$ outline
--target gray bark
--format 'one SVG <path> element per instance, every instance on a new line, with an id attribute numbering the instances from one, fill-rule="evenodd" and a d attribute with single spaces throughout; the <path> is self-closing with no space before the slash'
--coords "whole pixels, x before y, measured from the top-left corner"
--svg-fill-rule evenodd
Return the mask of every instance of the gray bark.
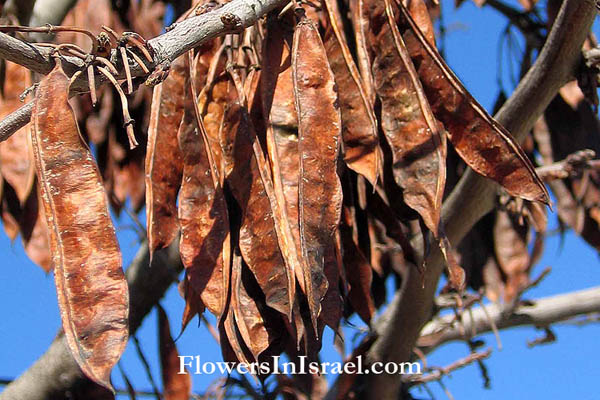
<path id="1" fill-rule="evenodd" d="M 534 300 L 533 305 L 517 307 L 512 313 L 506 314 L 502 306 L 498 304 L 486 305 L 485 310 L 481 307 L 474 308 L 469 312 L 463 313 L 461 325 L 453 321 L 454 315 L 435 318 L 424 327 L 418 342 L 428 343 L 420 348 L 426 353 L 448 342 L 459 340 L 465 340 L 477 335 L 493 331 L 492 320 L 498 330 L 521 326 L 547 327 L 555 323 L 571 319 L 577 316 L 581 316 L 600 312 L 600 286 L 588 289 Z M 486 316 L 486 310 L 489 316 Z"/>

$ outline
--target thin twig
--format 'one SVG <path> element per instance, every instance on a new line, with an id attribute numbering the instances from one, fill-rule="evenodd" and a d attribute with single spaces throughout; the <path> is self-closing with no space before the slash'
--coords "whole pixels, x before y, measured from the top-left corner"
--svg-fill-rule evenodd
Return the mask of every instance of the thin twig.
<path id="1" fill-rule="evenodd" d="M 439 368 L 435 368 L 434 372 L 424 375 L 415 374 L 403 376 L 402 381 L 412 384 L 421 384 L 440 380 L 444 376 L 451 374 L 451 372 L 487 358 L 491 355 L 491 349 L 489 349 L 484 352 L 479 352 L 473 353 L 445 367 Z"/>
<path id="2" fill-rule="evenodd" d="M 482 300 L 479 300 L 478 303 L 479 303 L 481 308 L 489 322 L 492 331 L 495 337 L 497 344 L 498 350 L 502 350 L 502 344 L 499 333 L 498 329 L 495 322 L 488 311 Z M 472 313 L 470 316 L 472 321 L 474 319 Z"/>
<path id="3" fill-rule="evenodd" d="M 98 41 L 95 35 L 94 35 L 88 30 L 80 27 L 72 26 L 56 26 L 49 24 L 43 27 L 34 27 L 14 25 L 0 25 L 0 32 L 28 32 L 39 33 L 52 34 L 60 32 L 69 32 L 80 33 L 86 35 L 91 40 L 93 45 L 92 50 L 93 52 L 98 46 Z"/>
<path id="4" fill-rule="evenodd" d="M 596 160 L 592 159 L 596 156 L 595 151 L 586 149 L 575 152 L 566 157 L 565 159 L 551 164 L 536 168 L 536 171 L 539 177 L 545 182 L 550 182 L 554 180 L 563 179 L 580 175 L 587 170 L 591 169 L 594 170 L 600 169 L 600 160 Z"/>
<path id="5" fill-rule="evenodd" d="M 217 344 L 220 344 L 220 340 L 219 335 L 216 330 L 215 328 L 206 317 L 204 313 L 200 315 L 200 317 L 202 321 L 206 326 L 208 330 L 211 335 L 215 340 Z"/>
<path id="6" fill-rule="evenodd" d="M 137 336 L 133 336 L 133 341 L 135 345 L 135 348 L 139 358 L 143 365 L 146 374 L 149 381 L 150 382 L 154 392 L 154 394 L 158 400 L 161 400 L 160 392 L 152 374 L 150 366 L 144 354 Z"/>
<path id="7" fill-rule="evenodd" d="M 468 331 L 475 324 L 480 335 L 492 331 L 491 319 L 498 330 L 519 326 L 548 326 L 561 321 L 570 321 L 576 316 L 600 313 L 600 286 L 589 289 L 538 299 L 528 304 L 520 304 L 510 313 L 506 313 L 504 306 L 497 304 L 491 304 L 487 306 L 485 311 L 479 307 L 473 308 L 473 317 L 463 318 L 463 322 Z M 420 338 L 417 343 L 426 354 L 443 344 L 452 341 L 465 339 L 457 325 L 452 324 L 453 315 L 447 315 L 436 318 L 424 327 Z"/>
<path id="8" fill-rule="evenodd" d="M 545 333 L 543 337 L 540 337 L 533 340 L 527 342 L 527 346 L 530 348 L 545 344 L 550 344 L 555 342 L 556 340 L 556 336 L 550 328 L 549 326 L 543 328 Z"/>

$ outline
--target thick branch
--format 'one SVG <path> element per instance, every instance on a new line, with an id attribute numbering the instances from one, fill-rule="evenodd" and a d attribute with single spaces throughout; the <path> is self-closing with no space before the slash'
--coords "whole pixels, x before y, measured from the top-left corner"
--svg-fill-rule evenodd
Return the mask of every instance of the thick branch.
<path id="1" fill-rule="evenodd" d="M 164 62 L 171 62 L 186 52 L 218 36 L 231 32 L 231 27 L 222 22 L 221 17 L 225 15 L 229 16 L 228 20 L 235 20 L 239 22 L 235 29 L 245 28 L 252 25 L 273 9 L 286 4 L 290 0 L 235 0 L 213 11 L 186 20 L 178 23 L 169 31 L 149 41 L 150 46 L 155 50 L 156 56 L 154 67 Z M 4 34 L 0 34 L 0 57 L 19 64 L 39 73 L 46 74 L 54 67 L 54 61 L 50 56 L 50 50 L 20 41 Z M 22 126 L 23 119 L 10 118 L 0 121 L 0 132 L 4 133 L 0 140 L 5 140 Z M 81 74 L 80 78 L 76 80 L 71 87 L 72 95 L 88 91 L 87 74 Z M 70 57 L 67 64 L 63 65 L 67 73 L 71 74 L 81 68 L 82 64 L 80 60 Z M 146 75 L 141 67 L 133 63 L 131 70 L 132 76 L 142 76 Z M 31 114 L 32 105 L 28 104 L 22 111 L 23 115 Z M 113 51 L 112 60 L 116 61 L 117 53 Z M 122 79 L 126 76 L 122 73 L 118 78 Z"/>
<path id="2" fill-rule="evenodd" d="M 597 11 L 593 0 L 565 0 L 539 57 L 513 94 L 498 113 L 495 118 L 508 129 L 518 140 L 522 140 L 560 88 L 572 78 L 574 70 L 580 59 L 582 44 L 591 27 Z M 367 361 L 400 362 L 409 360 L 422 327 L 431 317 L 434 294 L 443 270 L 443 261 L 439 251 L 433 251 L 428 259 L 424 282 L 418 272 L 408 268 L 401 290 L 394 298 L 386 311 L 374 326 L 377 338 L 367 354 Z M 444 203 L 443 214 L 447 234 L 452 243 L 458 244 L 475 223 L 492 209 L 497 188 L 495 184 L 468 170 Z M 370 376 L 366 391 L 365 398 L 379 399 L 398 398 L 400 380 L 395 376 L 383 374 Z"/>
<path id="3" fill-rule="evenodd" d="M 488 305 L 485 310 L 479 306 L 462 315 L 462 323 L 453 322 L 454 314 L 434 319 L 423 328 L 417 344 L 424 344 L 420 349 L 427 353 L 448 342 L 469 339 L 474 331 L 478 335 L 492 331 L 491 319 L 499 329 L 503 329 L 520 326 L 546 327 L 552 324 L 588 314 L 600 312 L 600 286 L 588 289 L 544 298 L 537 300 L 530 306 L 518 306 L 512 314 L 506 315 L 501 305 L 495 304 Z M 469 337 L 464 337 L 464 332 L 469 333 Z M 486 310 L 490 317 L 485 315 Z"/>
<path id="4" fill-rule="evenodd" d="M 27 370 L 19 377 L 5 388 L 0 395 L 0 400 L 18 400 L 22 399 L 35 400 L 62 399 L 67 398 L 66 393 L 78 387 L 84 386 L 91 383 L 83 374 L 73 358 L 67 346 L 64 336 L 61 331 L 46 352 Z M 141 247 L 136 257 L 126 272 L 130 295 L 130 335 L 134 334 L 141 324 L 143 319 L 150 311 L 176 279 L 182 268 L 178 248 L 178 241 L 163 251 L 155 253 L 151 267 L 147 243 Z"/>

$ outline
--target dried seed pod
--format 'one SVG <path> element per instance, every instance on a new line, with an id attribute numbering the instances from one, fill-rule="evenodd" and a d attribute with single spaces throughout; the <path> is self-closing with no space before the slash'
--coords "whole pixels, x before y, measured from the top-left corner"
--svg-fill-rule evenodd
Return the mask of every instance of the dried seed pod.
<path id="1" fill-rule="evenodd" d="M 297 119 L 294 103 L 289 49 L 285 44 L 285 40 L 292 40 L 291 31 L 285 31 L 286 25 L 274 18 L 268 19 L 267 33 L 263 50 L 263 66 L 260 76 L 259 94 L 252 105 L 253 116 L 260 115 L 264 120 L 266 135 L 267 152 L 270 163 L 273 186 L 274 216 L 278 229 L 281 250 L 292 280 L 298 279 L 300 286 L 304 291 L 301 262 L 302 257 L 298 231 L 298 214 L 297 210 L 298 196 L 297 127 Z M 279 126 L 283 117 L 295 133 L 287 132 L 283 135 Z M 290 293 L 290 303 L 294 302 L 295 293 Z M 259 128 L 260 123 L 255 123 L 255 128 Z"/>
<path id="2" fill-rule="evenodd" d="M 355 34 L 356 46 L 356 50 L 358 61 L 358 65 L 365 87 L 366 94 L 371 104 L 374 104 L 375 100 L 375 92 L 372 74 L 371 59 L 369 52 L 369 46 L 367 40 L 367 33 L 369 28 L 368 13 L 366 13 L 365 0 L 349 0 L 350 9 L 352 24 Z"/>
<path id="3" fill-rule="evenodd" d="M 110 382 L 110 371 L 120 357 L 127 343 L 128 335 L 128 308 L 129 304 L 127 284 L 121 266 L 121 255 L 112 222 L 109 213 L 100 174 L 94 162 L 89 149 L 81 137 L 73 110 L 68 102 L 69 79 L 58 62 L 51 73 L 42 79 L 38 88 L 32 113 L 32 141 L 38 178 L 48 225 L 59 305 L 67 343 L 75 360 L 88 377 L 106 388 L 112 389 Z"/>
<path id="4" fill-rule="evenodd" d="M 378 144 L 377 123 L 372 103 L 368 97 L 362 80 L 353 59 L 344 34 L 342 20 L 336 1 L 326 0 L 325 2 L 329 18 L 329 25 L 324 37 L 324 43 L 331 68 L 334 74 L 339 96 L 339 102 L 341 110 L 344 159 L 349 168 L 366 177 L 372 186 L 376 185 L 382 160 Z"/>
<path id="5" fill-rule="evenodd" d="M 258 360 L 260 355 L 270 346 L 275 337 L 273 329 L 268 329 L 266 319 L 269 315 L 262 296 L 261 290 L 253 280 L 252 274 L 245 265 L 242 265 L 241 273 L 232 275 L 231 290 L 231 305 L 233 309 L 237 327 L 246 345 L 252 354 L 255 360 Z M 250 289 L 254 286 L 254 292 L 260 293 L 260 297 L 255 295 L 252 297 Z"/>
<path id="6" fill-rule="evenodd" d="M 300 167 L 299 186 L 299 219 L 300 241 L 303 258 L 304 282 L 312 323 L 316 333 L 320 302 L 327 290 L 327 281 L 324 275 L 324 258 L 329 248 L 333 246 L 334 236 L 340 220 L 342 201 L 342 193 L 340 181 L 337 172 L 337 163 L 341 130 L 341 118 L 335 86 L 335 80 L 327 59 L 326 53 L 317 28 L 312 21 L 304 18 L 296 26 L 293 39 L 292 62 L 295 106 L 298 114 Z"/>
<path id="7" fill-rule="evenodd" d="M 505 301 L 509 303 L 514 300 L 521 290 L 525 288 L 529 282 L 529 271 L 531 267 L 531 259 L 528 247 L 529 225 L 520 225 L 508 212 L 499 210 L 496 214 L 496 220 L 493 228 L 494 236 L 494 249 L 498 266 L 502 272 L 506 276 Z"/>
<path id="8" fill-rule="evenodd" d="M 183 115 L 184 83 L 187 70 L 182 56 L 173 63 L 170 74 L 165 81 L 154 87 L 148 134 L 148 142 L 145 165 L 146 175 L 146 199 L 148 240 L 151 254 L 156 250 L 167 247 L 175 238 L 179 229 L 177 218 L 177 195 L 180 188 L 183 169 L 183 162 L 176 135 Z"/>
<path id="9" fill-rule="evenodd" d="M 183 155 L 183 178 L 180 191 L 178 216 L 181 227 L 180 251 L 190 284 L 205 305 L 218 318 L 222 317 L 225 307 L 229 276 L 229 216 L 222 188 L 216 177 L 211 173 L 210 150 L 204 137 L 200 119 L 196 112 L 195 97 L 195 83 L 192 87 L 192 78 L 201 84 L 205 78 L 202 72 L 202 62 L 198 59 L 194 78 L 188 75 L 185 85 L 184 113 L 178 133 L 179 146 Z"/>
<path id="10" fill-rule="evenodd" d="M 400 30 L 409 53 L 414 63 L 434 114 L 444 124 L 451 142 L 462 159 L 476 172 L 497 182 L 505 188 L 509 194 L 532 201 L 549 202 L 549 195 L 544 185 L 536 174 L 533 166 L 521 148 L 507 130 L 490 117 L 487 113 L 468 92 L 445 63 L 435 48 L 428 41 L 406 8 L 400 2 L 398 15 Z"/>
<path id="11" fill-rule="evenodd" d="M 429 229 L 438 238 L 441 207 L 446 177 L 446 144 L 445 137 L 432 112 L 413 64 L 395 23 L 395 14 L 390 0 L 369 3 L 369 26 L 374 28 L 369 30 L 367 38 L 374 54 L 373 67 L 373 74 L 376 91 L 381 103 L 381 126 L 391 150 L 393 158 L 393 172 L 396 183 L 403 189 L 403 197 L 406 204 L 418 212 Z"/>
<path id="12" fill-rule="evenodd" d="M 180 373 L 180 363 L 179 354 L 175 342 L 172 337 L 171 333 L 169 320 L 165 311 L 160 305 L 157 305 L 158 313 L 158 322 L 159 344 L 160 362 L 163 385 L 163 393 L 165 400 L 186 400 L 190 398 L 192 384 L 190 373 Z"/>
<path id="13" fill-rule="evenodd" d="M 371 286 L 373 274 L 372 268 L 369 262 L 353 240 L 350 214 L 350 210 L 344 206 L 344 216 L 340 230 L 340 235 L 343 248 L 343 261 L 345 268 L 349 286 L 348 299 L 353 308 L 364 322 L 369 324 L 375 312 L 375 307 L 371 290 Z"/>
<path id="14" fill-rule="evenodd" d="M 294 292 L 294 277 L 287 268 L 281 252 L 271 203 L 254 153 L 249 115 L 239 103 L 235 102 L 226 107 L 221 132 L 224 142 L 232 144 L 222 153 L 226 169 L 232 171 L 227 178 L 228 185 L 240 208 L 241 216 L 239 235 L 239 247 L 243 258 L 254 275 L 265 296 L 267 304 L 290 318 L 292 313 L 290 294 Z"/>

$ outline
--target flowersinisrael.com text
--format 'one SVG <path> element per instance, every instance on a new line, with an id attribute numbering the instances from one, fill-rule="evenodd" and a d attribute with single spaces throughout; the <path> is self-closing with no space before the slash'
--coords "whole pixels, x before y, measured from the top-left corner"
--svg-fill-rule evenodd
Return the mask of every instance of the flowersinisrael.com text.
<path id="1" fill-rule="evenodd" d="M 200 355 L 194 356 L 179 356 L 180 362 L 179 374 L 189 373 L 198 375 L 229 374 L 236 372 L 240 374 L 287 374 L 291 375 L 300 374 L 385 374 L 421 374 L 421 363 L 415 362 L 391 363 L 375 362 L 368 367 L 364 365 L 362 356 L 358 356 L 355 361 L 341 362 L 309 362 L 306 356 L 300 356 L 298 363 L 286 362 L 281 362 L 280 356 L 273 356 L 270 362 L 265 361 L 261 362 L 245 363 L 202 361 Z"/>

